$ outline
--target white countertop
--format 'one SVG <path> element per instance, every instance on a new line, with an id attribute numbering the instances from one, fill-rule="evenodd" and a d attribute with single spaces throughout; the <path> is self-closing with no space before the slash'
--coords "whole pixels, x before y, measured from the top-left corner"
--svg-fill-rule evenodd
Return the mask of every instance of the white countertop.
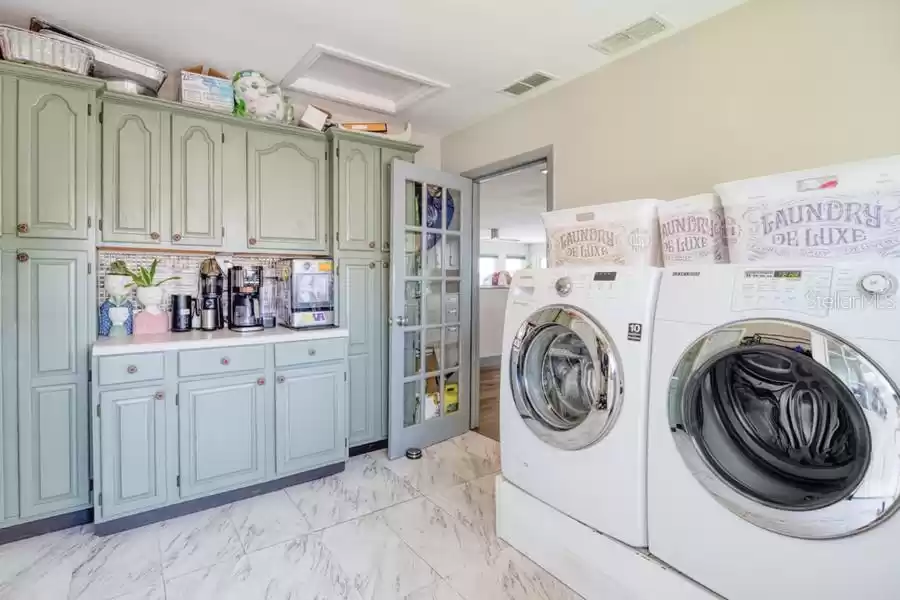
<path id="1" fill-rule="evenodd" d="M 212 332 L 202 331 L 194 331 L 181 333 L 171 332 L 149 335 L 102 338 L 93 344 L 92 352 L 93 356 L 119 355 L 162 351 L 226 347 L 347 337 L 348 329 L 336 327 L 304 330 L 295 330 L 278 326 L 274 328 L 250 333 L 240 333 L 225 329 Z"/>

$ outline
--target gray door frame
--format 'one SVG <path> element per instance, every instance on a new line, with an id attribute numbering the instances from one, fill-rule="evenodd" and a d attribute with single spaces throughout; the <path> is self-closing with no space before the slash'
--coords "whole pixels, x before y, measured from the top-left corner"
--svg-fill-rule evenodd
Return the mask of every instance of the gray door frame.
<path id="1" fill-rule="evenodd" d="M 462 173 L 463 177 L 473 180 L 473 207 L 471 213 L 472 222 L 471 253 L 475 266 L 480 255 L 480 184 L 502 175 L 509 174 L 544 161 L 547 169 L 547 211 L 553 210 L 555 206 L 554 161 L 554 150 L 552 145 L 548 145 Z M 469 390 L 471 391 L 470 429 L 478 428 L 480 420 L 480 282 L 476 280 L 472 286 L 470 314 L 472 325 L 469 354 L 471 358 Z M 473 265 L 473 273 L 477 273 Z"/>

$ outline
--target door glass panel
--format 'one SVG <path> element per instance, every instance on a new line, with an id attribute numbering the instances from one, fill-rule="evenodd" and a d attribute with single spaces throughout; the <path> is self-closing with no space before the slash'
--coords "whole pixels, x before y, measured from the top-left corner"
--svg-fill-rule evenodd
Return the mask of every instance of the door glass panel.
<path id="1" fill-rule="evenodd" d="M 439 186 L 427 184 L 428 197 L 425 209 L 426 218 L 425 227 L 439 230 L 442 228 L 443 198 L 443 189 Z"/>
<path id="2" fill-rule="evenodd" d="M 445 239 L 444 258 L 443 265 L 444 271 L 443 275 L 447 277 L 460 277 L 461 253 L 461 239 L 459 235 L 451 234 L 446 234 Z"/>
<path id="3" fill-rule="evenodd" d="M 421 413 L 419 399 L 419 391 L 421 380 L 406 382 L 404 385 L 404 427 L 409 427 L 417 424 L 421 422 Z"/>
<path id="4" fill-rule="evenodd" d="M 455 413 L 459 410 L 459 371 L 448 374 L 446 372 L 443 376 L 444 386 L 443 384 L 444 396 L 444 415 Z"/>
<path id="5" fill-rule="evenodd" d="M 426 236 L 428 246 L 425 252 L 425 276 L 436 278 L 442 276 L 442 269 L 441 271 L 443 249 L 440 238 L 441 234 L 427 233 Z"/>
<path id="6" fill-rule="evenodd" d="M 407 231 L 405 235 L 405 246 L 404 250 L 405 262 L 405 275 L 412 277 L 421 276 L 422 261 L 421 248 L 421 241 L 422 237 L 420 233 Z"/>
<path id="7" fill-rule="evenodd" d="M 420 331 L 404 332 L 404 376 L 409 377 L 419 375 L 421 371 L 421 362 Z"/>
<path id="8" fill-rule="evenodd" d="M 407 180 L 406 185 L 406 207 L 405 211 L 406 215 L 406 225 L 413 226 L 421 226 L 421 195 L 422 183 Z"/>
<path id="9" fill-rule="evenodd" d="M 459 341 L 459 326 L 445 327 L 444 338 L 444 350 L 441 356 L 441 367 L 445 372 L 450 369 L 455 369 L 459 367 L 460 354 Z"/>
<path id="10" fill-rule="evenodd" d="M 450 231 L 460 231 L 461 214 L 459 214 L 460 208 L 459 200 L 460 196 L 460 191 L 448 188 L 445 200 L 445 208 L 444 212 L 445 216 L 445 228 Z"/>
<path id="11" fill-rule="evenodd" d="M 440 417 L 443 413 L 442 406 L 443 401 L 439 384 L 440 380 L 440 376 L 435 376 L 426 379 L 425 384 L 426 393 L 425 394 L 425 400 L 423 410 L 423 420 L 428 420 Z"/>
<path id="12" fill-rule="evenodd" d="M 444 323 L 451 324 L 458 323 L 460 318 L 459 307 L 459 293 L 460 285 L 459 281 L 451 281 L 447 280 L 445 284 L 446 290 L 444 298 Z"/>
<path id="13" fill-rule="evenodd" d="M 442 281 L 437 281 L 430 281 L 425 284 L 425 292 L 424 304 L 426 312 L 426 324 L 441 324 L 442 288 Z"/>
<path id="14" fill-rule="evenodd" d="M 426 373 L 432 373 L 440 371 L 439 355 L 441 347 L 441 327 L 430 327 L 425 329 L 425 362 L 424 367 Z"/>
<path id="15" fill-rule="evenodd" d="M 409 326 L 421 325 L 421 282 L 415 281 L 407 281 L 405 284 L 405 316 L 406 320 L 404 325 Z"/>

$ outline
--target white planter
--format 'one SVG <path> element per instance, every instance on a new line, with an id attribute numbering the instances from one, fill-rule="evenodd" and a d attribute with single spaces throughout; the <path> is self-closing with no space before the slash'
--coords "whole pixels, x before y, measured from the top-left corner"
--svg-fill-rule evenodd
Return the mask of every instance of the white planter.
<path id="1" fill-rule="evenodd" d="M 126 286 L 132 281 L 131 277 L 123 275 L 113 275 L 107 274 L 105 278 L 105 289 L 109 297 L 120 298 L 128 296 L 130 291 Z"/>
<path id="2" fill-rule="evenodd" d="M 153 286 L 155 287 L 137 287 L 137 298 L 143 307 L 145 311 L 151 314 L 160 314 L 162 311 L 160 307 L 163 301 L 164 292 L 161 287 Z"/>

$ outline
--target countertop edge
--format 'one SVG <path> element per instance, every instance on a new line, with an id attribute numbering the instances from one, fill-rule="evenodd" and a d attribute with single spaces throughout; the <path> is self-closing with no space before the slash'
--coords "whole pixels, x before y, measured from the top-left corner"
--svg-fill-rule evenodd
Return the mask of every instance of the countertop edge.
<path id="1" fill-rule="evenodd" d="M 128 336 L 121 341 L 106 339 L 97 340 L 92 344 L 91 357 L 97 357 L 171 351 L 272 344 L 342 338 L 349 338 L 349 331 L 345 328 L 297 331 L 283 329 L 271 332 L 266 331 L 246 334 L 223 333 L 204 334 L 208 337 L 195 338 L 178 337 L 192 335 L 204 335 L 197 331 L 190 334 L 170 333 L 139 337 Z"/>

